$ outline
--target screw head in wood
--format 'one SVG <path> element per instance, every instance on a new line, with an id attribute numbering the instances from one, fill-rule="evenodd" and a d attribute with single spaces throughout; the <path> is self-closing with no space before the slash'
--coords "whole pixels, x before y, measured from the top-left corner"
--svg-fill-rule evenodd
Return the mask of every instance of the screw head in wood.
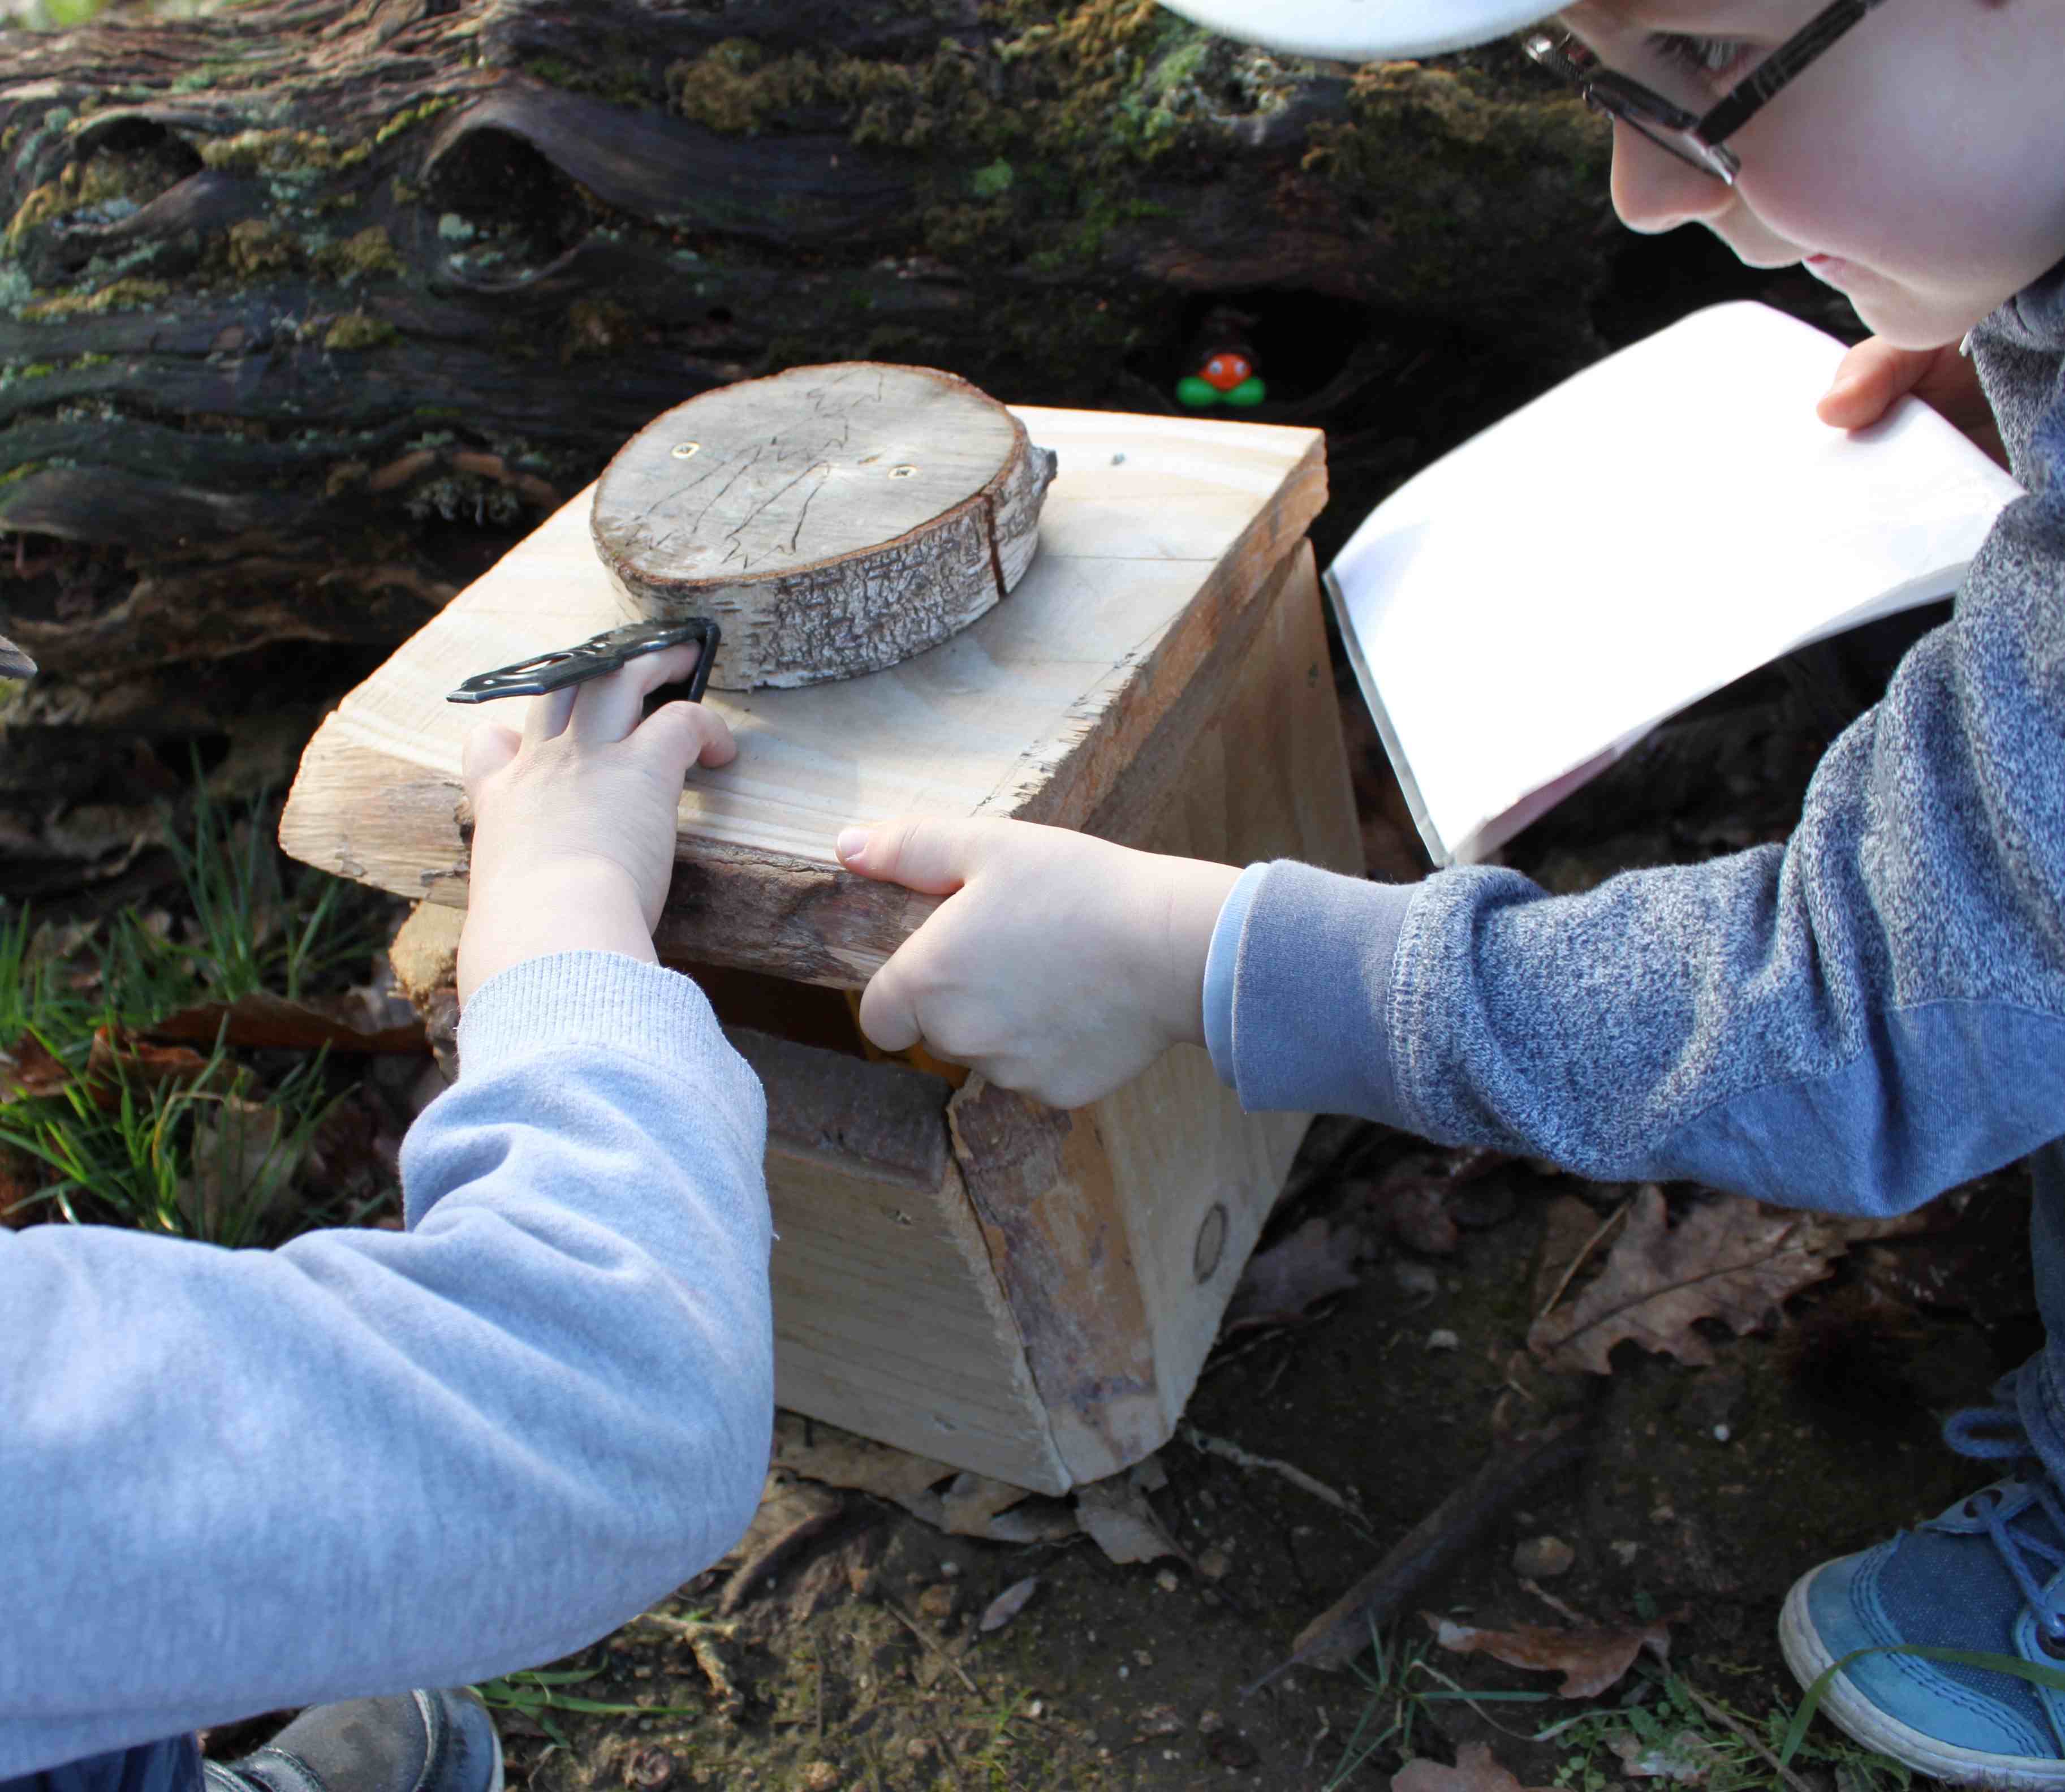
<path id="1" fill-rule="evenodd" d="M 675 444 L 671 451 L 673 458 L 685 459 L 692 457 L 699 451 L 701 443 L 693 441 L 686 441 Z"/>
<path id="2" fill-rule="evenodd" d="M 1201 1222 L 1194 1250 L 1194 1269 L 1196 1280 L 1201 1284 L 1209 1280 L 1222 1260 L 1228 1227 L 1228 1214 L 1223 1203 L 1214 1203 Z"/>

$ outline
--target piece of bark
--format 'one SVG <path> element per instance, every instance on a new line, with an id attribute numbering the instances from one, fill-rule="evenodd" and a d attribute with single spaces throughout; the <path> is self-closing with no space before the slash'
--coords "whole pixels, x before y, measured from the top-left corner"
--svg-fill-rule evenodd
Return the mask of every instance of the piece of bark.
<path id="1" fill-rule="evenodd" d="M 725 629 L 710 682 L 728 690 L 805 685 L 883 669 L 936 644 L 993 607 L 1017 583 L 1035 553 L 1041 505 L 1055 472 L 1056 455 L 1032 444 L 1013 414 L 965 380 L 931 369 L 860 362 L 802 367 L 708 393 L 664 414 L 632 438 L 606 470 L 595 492 L 592 527 L 599 555 L 636 621 L 710 616 Z"/>

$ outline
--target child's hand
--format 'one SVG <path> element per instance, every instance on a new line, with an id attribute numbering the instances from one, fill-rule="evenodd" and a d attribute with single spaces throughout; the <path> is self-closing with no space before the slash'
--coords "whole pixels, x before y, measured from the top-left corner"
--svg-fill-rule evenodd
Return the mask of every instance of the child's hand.
<path id="1" fill-rule="evenodd" d="M 463 759 L 467 794 L 475 815 L 467 914 L 459 945 L 457 985 L 461 1001 L 497 972 L 531 957 L 568 950 L 604 949 L 654 961 L 651 938 L 673 876 L 678 801 L 689 767 L 728 764 L 737 751 L 725 721 L 701 704 L 673 701 L 640 721 L 644 698 L 659 686 L 683 681 L 693 669 L 699 649 L 693 644 L 636 658 L 617 672 L 530 699 L 522 735 L 499 722 L 483 722 L 467 738 Z"/>
<path id="2" fill-rule="evenodd" d="M 905 819 L 841 834 L 838 855 L 850 870 L 949 898 L 900 948 L 866 988 L 859 1016 L 865 1034 L 883 1050 L 903 1050 L 921 1040 L 933 1054 L 968 1065 L 997 1085 L 1065 1108 L 1086 1105 L 1132 1078 L 1173 1043 L 1202 1043 L 1202 990 L 1206 958 L 1218 911 L 1239 873 L 1232 867 L 1139 852 L 1065 830 L 1015 822 Z"/>
<path id="3" fill-rule="evenodd" d="M 1877 423 L 1900 397 L 1911 393 L 1935 410 L 2005 468 L 2007 459 L 1998 428 L 1986 399 L 1973 362 L 1954 344 L 1929 350 L 1906 350 L 1874 336 L 1850 349 L 1840 364 L 1833 381 L 1817 406 L 1817 417 L 1832 427 L 1854 431 Z"/>

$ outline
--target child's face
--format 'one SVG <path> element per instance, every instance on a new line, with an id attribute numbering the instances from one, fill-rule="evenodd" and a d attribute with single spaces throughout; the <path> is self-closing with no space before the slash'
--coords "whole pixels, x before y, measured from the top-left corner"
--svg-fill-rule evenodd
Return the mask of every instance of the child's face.
<path id="1" fill-rule="evenodd" d="M 2065 9 L 2051 0 L 1889 0 L 1861 21 L 1728 141 L 1742 164 L 1732 188 L 1680 162 L 1631 130 L 1616 126 L 1612 184 L 1615 209 L 1631 228 L 1652 233 L 1695 220 L 1711 229 L 1752 266 L 1799 263 L 1846 294 L 1870 329 L 1901 346 L 1926 347 L 1951 342 L 2065 256 L 2065 107 L 2056 100 L 2065 73 Z M 1605 63 L 1676 97 L 1690 87 L 1711 105 L 1820 10 L 1826 0 L 1583 0 L 1562 19 Z"/>

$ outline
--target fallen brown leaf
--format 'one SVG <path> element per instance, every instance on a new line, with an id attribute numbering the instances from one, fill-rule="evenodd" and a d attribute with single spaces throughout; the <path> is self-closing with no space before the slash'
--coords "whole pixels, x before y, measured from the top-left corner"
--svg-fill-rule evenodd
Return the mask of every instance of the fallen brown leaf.
<path id="1" fill-rule="evenodd" d="M 1789 1295 L 1827 1276 L 1857 1232 L 1816 1216 L 1771 1211 L 1743 1196 L 1721 1195 L 1698 1205 L 1673 1228 L 1661 1191 L 1652 1184 L 1640 1190 L 1601 1273 L 1570 1303 L 1541 1316 L 1528 1332 L 1529 1348 L 1552 1367 L 1610 1373 L 1609 1353 L 1618 1342 L 1631 1338 L 1647 1349 L 1702 1366 L 1715 1361 L 1711 1346 L 1695 1328 L 1698 1321 L 1718 1318 L 1739 1336 L 1756 1329 Z"/>
<path id="2" fill-rule="evenodd" d="M 1024 1607 L 1038 1586 L 1037 1576 L 1024 1577 L 1005 1589 L 985 1608 L 977 1623 L 979 1632 L 991 1632 L 1009 1623 Z"/>
<path id="3" fill-rule="evenodd" d="M 96 1029 L 90 1046 L 86 1074 L 96 1079 L 113 1076 L 135 1085 L 151 1086 L 193 1079 L 207 1067 L 208 1059 L 185 1046 L 156 1046 L 103 1025 Z"/>
<path id="4" fill-rule="evenodd" d="M 1115 1563 L 1127 1564 L 1182 1554 L 1163 1527 L 1145 1495 L 1122 1474 L 1077 1488 L 1075 1496 L 1077 1515 L 1081 1527 Z"/>
<path id="5" fill-rule="evenodd" d="M 149 1032 L 156 1038 L 214 1042 L 219 1036 L 232 1046 L 315 1050 L 326 1045 L 339 1053 L 414 1054 L 428 1051 L 423 1023 L 405 1003 L 369 989 L 354 989 L 333 1002 L 313 1004 L 293 1001 L 265 991 L 252 992 L 229 1005 L 205 1004 L 179 1011 L 152 1025 Z"/>
<path id="6" fill-rule="evenodd" d="M 1667 1660 L 1670 1639 L 1668 1624 L 1660 1622 L 1635 1627 L 1559 1629 L 1538 1626 L 1517 1626 L 1501 1632 L 1476 1628 L 1429 1613 L 1423 1613 L 1441 1647 L 1460 1654 L 1485 1653 L 1508 1665 L 1531 1670 L 1560 1673 L 1565 1677 L 1558 1693 L 1565 1698 L 1592 1697 L 1613 1686 L 1624 1676 L 1645 1646 L 1660 1660 Z"/>
<path id="7" fill-rule="evenodd" d="M 71 1070 L 52 1056 L 32 1034 L 26 1034 L 0 1055 L 0 1093 L 7 1099 L 34 1098 L 60 1093 L 73 1080 Z"/>
<path id="8" fill-rule="evenodd" d="M 781 1411 L 775 1417 L 772 1465 L 805 1480 L 866 1492 L 891 1501 L 936 1526 L 944 1523 L 940 1499 L 928 1490 L 957 1473 L 952 1466 L 859 1436 L 835 1426 Z"/>
<path id="9" fill-rule="evenodd" d="M 1393 1792 L 1532 1792 L 1495 1758 L 1488 1745 L 1481 1742 L 1464 1743 L 1457 1750 L 1457 1763 L 1452 1768 L 1424 1758 L 1408 1761 L 1392 1778 Z"/>
<path id="10" fill-rule="evenodd" d="M 1251 1260 L 1231 1299 L 1222 1329 L 1222 1336 L 1255 1326 L 1295 1323 L 1320 1301 L 1359 1285 L 1353 1266 L 1366 1241 L 1359 1228 L 1336 1225 L 1324 1216 L 1315 1216 Z"/>

